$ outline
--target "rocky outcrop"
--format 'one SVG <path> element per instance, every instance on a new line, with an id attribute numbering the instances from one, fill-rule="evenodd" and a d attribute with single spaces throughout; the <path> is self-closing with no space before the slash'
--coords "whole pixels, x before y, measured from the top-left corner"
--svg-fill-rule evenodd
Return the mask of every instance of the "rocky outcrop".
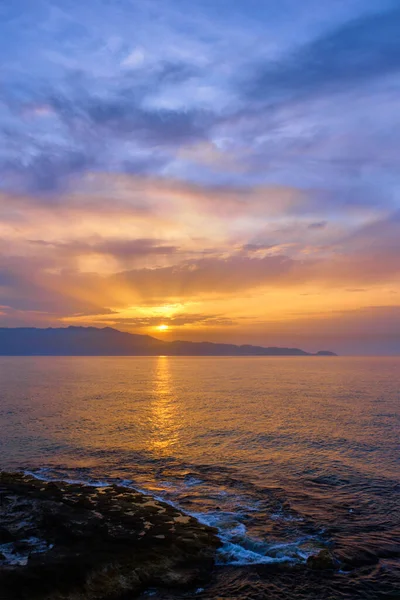
<path id="1" fill-rule="evenodd" d="M 338 562 L 336 559 L 328 549 L 322 549 L 319 553 L 309 556 L 306 563 L 309 568 L 319 571 L 324 570 L 332 570 L 338 568 Z"/>
<path id="2" fill-rule="evenodd" d="M 117 485 L 99 487 L 61 482 L 43 482 L 33 477 L 18 473 L 0 473 L 0 588 L 6 600 L 87 600 L 130 597 L 149 586 L 188 586 L 204 580 L 211 571 L 216 550 L 220 545 L 216 530 L 201 524 L 194 518 L 184 514 L 167 504 L 135 491 Z"/>

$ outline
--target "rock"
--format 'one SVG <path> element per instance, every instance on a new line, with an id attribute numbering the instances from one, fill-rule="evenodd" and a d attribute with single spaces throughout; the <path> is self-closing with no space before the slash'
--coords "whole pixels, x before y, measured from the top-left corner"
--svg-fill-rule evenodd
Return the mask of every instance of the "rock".
<path id="1" fill-rule="evenodd" d="M 28 553 L 32 550 L 33 546 L 29 541 L 22 540 L 18 540 L 13 543 L 13 548 L 12 552 L 13 554 Z"/>
<path id="2" fill-rule="evenodd" d="M 331 570 L 336 568 L 338 563 L 336 559 L 328 549 L 322 549 L 318 554 L 309 556 L 306 563 L 308 567 L 314 570 Z"/>
<path id="3" fill-rule="evenodd" d="M 2 526 L 3 543 L 7 543 L 7 552 L 0 557 L 0 588 L 8 600 L 100 600 L 131 597 L 149 587 L 160 586 L 189 586 L 204 580 L 210 575 L 214 562 L 215 551 L 221 545 L 215 529 L 202 524 L 167 504 L 122 486 L 94 487 L 88 485 L 59 482 L 47 483 L 19 473 L 0 473 L 0 519 Z"/>
<path id="4" fill-rule="evenodd" d="M 0 544 L 12 542 L 15 539 L 11 532 L 4 527 L 0 527 Z"/>

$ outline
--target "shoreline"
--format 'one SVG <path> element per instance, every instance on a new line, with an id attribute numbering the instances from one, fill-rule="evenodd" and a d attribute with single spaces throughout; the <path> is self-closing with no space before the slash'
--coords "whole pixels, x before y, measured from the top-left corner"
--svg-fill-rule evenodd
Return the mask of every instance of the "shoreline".
<path id="1" fill-rule="evenodd" d="M 60 481 L 47 481 L 22 473 L 0 472 L 0 586 L 9 600 L 31 599 L 78 600 L 117 598 L 127 594 L 137 595 L 150 587 L 172 587 L 187 588 L 208 580 L 214 567 L 216 550 L 221 546 L 217 530 L 201 523 L 196 519 L 147 494 L 116 485 L 98 486 Z"/>

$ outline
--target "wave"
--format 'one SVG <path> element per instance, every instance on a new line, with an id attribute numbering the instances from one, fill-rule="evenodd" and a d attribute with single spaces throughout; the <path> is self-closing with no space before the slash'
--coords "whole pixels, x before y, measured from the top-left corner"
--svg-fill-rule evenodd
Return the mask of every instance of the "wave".
<path id="1" fill-rule="evenodd" d="M 24 469 L 23 472 L 44 481 L 51 481 L 62 479 L 68 483 L 83 484 L 95 487 L 105 487 L 114 484 L 138 491 L 170 505 L 186 514 L 195 518 L 204 524 L 216 528 L 222 544 L 221 548 L 217 551 L 217 565 L 234 566 L 263 565 L 281 563 L 304 563 L 310 555 L 314 553 L 316 548 L 320 549 L 323 543 L 319 535 L 301 536 L 281 543 L 259 539 L 249 534 L 246 525 L 242 522 L 247 519 L 251 513 L 256 513 L 259 509 L 259 500 L 255 498 L 245 500 L 236 495 L 232 497 L 226 490 L 218 490 L 218 502 L 226 498 L 235 506 L 235 510 L 223 510 L 218 506 L 205 511 L 188 510 L 179 501 L 179 497 L 185 499 L 185 492 L 206 483 L 203 479 L 190 474 L 181 481 L 177 482 L 172 480 L 163 481 L 157 491 L 138 485 L 132 479 L 113 478 L 99 479 L 88 476 L 82 477 L 70 477 L 64 469 L 60 472 L 50 467 L 44 467 L 33 470 Z M 280 512 L 268 515 L 271 520 L 294 521 L 302 521 L 301 517 L 297 518 Z M 171 495 L 176 496 L 173 501 Z"/>

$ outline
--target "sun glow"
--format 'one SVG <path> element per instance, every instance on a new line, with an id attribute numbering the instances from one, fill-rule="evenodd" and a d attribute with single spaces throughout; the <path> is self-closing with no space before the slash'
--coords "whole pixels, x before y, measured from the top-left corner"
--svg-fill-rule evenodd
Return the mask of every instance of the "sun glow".
<path id="1" fill-rule="evenodd" d="M 167 331 L 169 328 L 169 326 L 165 324 L 160 324 L 162 325 L 157 326 L 157 330 L 160 331 Z"/>

